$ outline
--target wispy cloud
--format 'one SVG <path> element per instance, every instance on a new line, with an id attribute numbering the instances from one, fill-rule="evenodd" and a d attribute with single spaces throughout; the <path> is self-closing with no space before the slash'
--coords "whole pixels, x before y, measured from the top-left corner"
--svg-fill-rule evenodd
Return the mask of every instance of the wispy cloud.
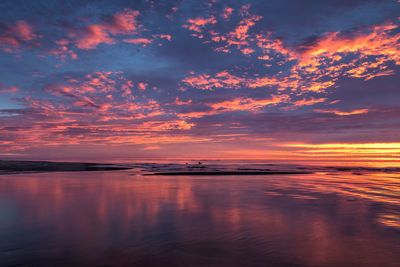
<path id="1" fill-rule="evenodd" d="M 348 111 L 343 111 L 335 109 L 327 109 L 325 110 L 321 109 L 316 109 L 313 111 L 320 113 L 329 113 L 334 114 L 340 116 L 347 116 L 351 115 L 364 114 L 369 112 L 369 110 L 367 109 L 360 109 Z"/>

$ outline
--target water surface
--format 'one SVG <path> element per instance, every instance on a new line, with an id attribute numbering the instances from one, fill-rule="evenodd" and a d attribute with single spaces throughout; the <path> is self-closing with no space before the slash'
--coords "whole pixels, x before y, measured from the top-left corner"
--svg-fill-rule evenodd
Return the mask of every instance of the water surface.
<path id="1" fill-rule="evenodd" d="M 35 173 L 0 176 L 0 266 L 172 266 L 396 266 L 400 265 L 400 179 L 398 173 L 371 172 L 357 173 L 333 171 L 299 175 L 223 176 L 146 176 L 135 170 L 120 171 Z"/>

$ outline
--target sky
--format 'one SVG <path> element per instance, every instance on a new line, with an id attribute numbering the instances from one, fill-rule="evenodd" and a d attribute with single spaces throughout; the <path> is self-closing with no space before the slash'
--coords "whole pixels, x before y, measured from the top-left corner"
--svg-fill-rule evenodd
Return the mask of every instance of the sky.
<path id="1" fill-rule="evenodd" d="M 1 15 L 0 20 L 0 158 L 61 160 L 166 159 L 235 159 L 293 162 L 351 164 L 382 166 L 400 166 L 400 0 L 385 0 L 229 1 L 213 0 L 149 1 L 90 1 L 2 0 L 0 4 Z"/>

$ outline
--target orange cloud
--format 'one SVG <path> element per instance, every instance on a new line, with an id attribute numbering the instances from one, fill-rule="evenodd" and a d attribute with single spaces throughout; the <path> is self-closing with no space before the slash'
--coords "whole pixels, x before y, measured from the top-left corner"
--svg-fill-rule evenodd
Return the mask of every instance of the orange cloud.
<path id="1" fill-rule="evenodd" d="M 228 112 L 237 111 L 246 111 L 254 113 L 261 112 L 262 108 L 271 105 L 277 105 L 281 103 L 286 103 L 290 99 L 288 95 L 273 95 L 269 98 L 265 99 L 257 99 L 242 97 L 215 103 L 206 104 L 212 108 L 212 110 L 206 111 L 194 112 L 180 113 L 176 114 L 178 117 L 186 119 L 197 118 Z"/>
<path id="2" fill-rule="evenodd" d="M 239 46 L 244 45 L 248 45 L 248 43 L 246 39 L 249 37 L 248 32 L 250 28 L 250 27 L 254 26 L 256 21 L 260 20 L 263 17 L 255 15 L 251 15 L 249 18 L 243 19 L 235 29 L 226 36 L 228 45 L 237 45 Z"/>
<path id="3" fill-rule="evenodd" d="M 320 113 L 330 113 L 341 116 L 347 116 L 351 115 L 364 114 L 369 112 L 369 110 L 367 109 L 361 109 L 349 111 L 342 111 L 334 109 L 323 110 L 321 109 L 316 109 L 313 111 Z"/>
<path id="4" fill-rule="evenodd" d="M 281 88 L 277 90 L 287 89 L 302 92 L 310 92 L 323 93 L 329 88 L 335 86 L 337 79 L 342 76 L 361 78 L 368 80 L 376 77 L 394 74 L 394 70 L 389 68 L 390 62 L 400 65 L 400 50 L 399 46 L 400 36 L 397 25 L 387 23 L 358 30 L 350 35 L 337 32 L 328 33 L 313 43 L 292 48 L 285 46 L 281 40 L 274 38 L 272 32 L 252 35 L 248 30 L 262 17 L 249 14 L 248 5 L 241 8 L 240 15 L 244 17 L 237 27 L 227 34 L 220 34 L 214 31 L 210 32 L 211 36 L 210 41 L 218 43 L 227 42 L 224 46 L 214 48 L 218 52 L 231 53 L 231 47 L 236 46 L 245 56 L 254 53 L 254 42 L 263 54 L 257 59 L 273 61 L 279 65 L 288 63 L 293 64 L 289 72 L 283 72 L 272 77 L 260 77 L 256 79 L 246 79 L 247 85 L 252 88 L 266 86 Z M 219 79 L 213 82 L 218 88 Z M 351 54 L 355 57 L 345 57 Z M 208 81 L 215 78 L 208 77 Z"/>
<path id="5" fill-rule="evenodd" d="M 243 54 L 247 55 L 253 53 L 254 49 L 250 47 L 250 36 L 249 32 L 250 28 L 254 26 L 256 22 L 260 20 L 263 17 L 258 15 L 253 15 L 249 13 L 250 5 L 243 5 L 239 11 L 239 15 L 243 18 L 234 29 L 229 32 L 225 34 L 219 33 L 212 30 L 206 33 L 211 35 L 210 41 L 219 43 L 224 42 L 225 44 L 224 46 L 215 48 L 215 51 L 221 52 L 230 53 L 230 47 L 233 46 L 237 47 Z M 202 18 L 191 19 L 187 21 L 189 23 L 182 26 L 196 32 L 192 35 L 202 39 L 206 37 L 203 33 L 203 29 L 209 24 L 213 24 L 218 23 L 213 15 L 208 19 Z M 221 15 L 227 21 L 232 14 L 234 9 L 226 7 Z"/>
<path id="6" fill-rule="evenodd" d="M 351 77 L 363 78 L 367 80 L 380 76 L 389 75 L 393 74 L 393 71 L 387 69 L 387 65 L 390 61 L 400 66 L 400 50 L 398 43 L 400 40 L 400 33 L 396 32 L 398 26 L 393 24 L 387 23 L 354 32 L 351 36 L 344 35 L 339 32 L 328 33 L 317 41 L 309 45 L 305 45 L 298 47 L 295 53 L 299 63 L 293 69 L 293 71 L 303 75 L 319 74 L 320 77 L 330 77 L 334 78 L 340 75 L 347 75 Z M 353 54 L 357 57 L 350 61 L 344 62 L 343 55 Z"/>
<path id="7" fill-rule="evenodd" d="M 211 90 L 214 88 L 236 88 L 240 86 L 240 84 L 245 82 L 245 79 L 230 74 L 226 71 L 222 71 L 222 72 L 217 73 L 214 78 L 207 74 L 202 74 L 195 76 L 187 77 L 181 81 L 195 87 L 204 90 Z"/>
<path id="8" fill-rule="evenodd" d="M 184 28 L 188 28 L 190 30 L 200 33 L 202 32 L 202 28 L 203 28 L 208 24 L 213 24 L 217 23 L 217 22 L 214 16 L 212 16 L 208 18 L 203 18 L 199 17 L 194 19 L 189 19 L 187 20 L 187 24 L 183 25 Z"/>
<path id="9" fill-rule="evenodd" d="M 175 98 L 174 104 L 179 105 L 184 105 L 191 104 L 192 102 L 192 100 L 190 99 L 187 101 L 181 101 L 178 96 Z"/>
<path id="10" fill-rule="evenodd" d="M 272 37 L 272 33 L 270 32 L 265 33 L 267 34 L 257 34 L 255 35 L 256 45 L 260 48 L 261 48 L 264 54 L 260 59 L 267 60 L 271 59 L 271 57 L 275 54 L 279 54 L 287 57 L 287 61 L 293 59 L 292 55 L 292 51 L 284 46 L 283 42 L 280 40 Z M 270 53 L 272 55 L 270 56 L 269 55 Z"/>
<path id="11" fill-rule="evenodd" d="M 227 7 L 225 9 L 224 7 L 223 13 L 220 15 L 226 20 L 228 20 L 232 14 L 233 12 L 233 8 Z"/>
<path id="12" fill-rule="evenodd" d="M 141 90 L 146 90 L 146 89 L 148 85 L 147 83 L 141 82 L 138 84 L 138 88 Z"/>
<path id="13" fill-rule="evenodd" d="M 280 103 L 287 102 L 289 98 L 287 95 L 273 95 L 267 99 L 258 99 L 258 100 L 251 98 L 238 98 L 209 105 L 215 110 L 220 111 L 245 111 L 258 112 L 262 108 L 269 105 L 275 105 Z"/>
<path id="14" fill-rule="evenodd" d="M 397 55 L 396 43 L 400 38 L 399 34 L 390 35 L 390 32 L 398 27 L 397 25 L 389 24 L 383 24 L 385 25 L 380 25 L 370 28 L 368 32 L 356 32 L 354 37 L 350 37 L 340 36 L 340 32 L 335 32 L 327 34 L 312 45 L 307 47 L 303 47 L 303 52 L 301 52 L 301 56 L 318 56 L 324 54 L 332 55 L 338 53 L 350 53 L 359 52 L 365 55 L 376 55 L 385 54 L 392 55 L 397 59 Z"/>
<path id="15" fill-rule="evenodd" d="M 254 49 L 250 48 L 244 48 L 240 50 L 244 55 L 248 55 L 253 53 L 256 51 Z"/>
<path id="16" fill-rule="evenodd" d="M 307 100 L 308 99 L 304 99 L 306 98 L 296 101 L 293 102 L 293 105 L 298 106 L 304 106 L 313 105 L 317 103 L 325 102 L 328 99 L 326 98 L 318 98 L 318 99 L 311 97 L 311 98 Z"/>
<path id="17" fill-rule="evenodd" d="M 229 48 L 232 46 L 236 46 L 242 53 L 246 55 L 250 54 L 254 52 L 253 48 L 249 47 L 249 37 L 250 37 L 249 33 L 250 28 L 254 26 L 256 22 L 260 20 L 263 16 L 253 15 L 248 12 L 250 5 L 244 5 L 239 11 L 239 13 L 243 18 L 236 27 L 230 32 L 226 34 L 219 34 L 215 32 L 213 37 L 211 39 L 212 41 L 217 42 L 223 41 L 226 43 L 224 46 L 216 48 L 215 50 L 227 53 L 231 52 Z"/>
<path id="18" fill-rule="evenodd" d="M 279 91 L 288 90 L 292 91 L 309 92 L 324 93 L 326 89 L 334 85 L 334 81 L 330 81 L 322 82 L 309 80 L 293 74 L 288 76 L 268 76 L 252 78 L 239 77 L 231 74 L 227 71 L 223 71 L 214 75 L 214 77 L 208 74 L 202 74 L 195 76 L 189 76 L 182 80 L 185 83 L 193 87 L 203 90 L 212 90 L 216 88 L 237 88 L 242 87 L 255 88 L 266 87 L 275 88 Z"/>

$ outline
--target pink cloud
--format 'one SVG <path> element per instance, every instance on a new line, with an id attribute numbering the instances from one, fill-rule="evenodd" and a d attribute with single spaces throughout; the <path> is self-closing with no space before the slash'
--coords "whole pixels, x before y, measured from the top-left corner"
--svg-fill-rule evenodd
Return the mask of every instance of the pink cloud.
<path id="1" fill-rule="evenodd" d="M 23 44 L 37 39 L 37 35 L 34 32 L 32 28 L 27 22 L 23 20 L 15 21 L 15 25 L 6 25 L 6 28 L 4 32 L 0 34 L 0 46 L 4 51 L 8 52 L 12 52 L 14 48 L 19 48 Z"/>
<path id="2" fill-rule="evenodd" d="M 67 118 L 72 121 L 84 121 L 88 120 L 92 123 L 98 121 L 107 122 L 137 119 L 147 119 L 163 115 L 164 111 L 158 102 L 151 100 L 142 101 L 138 100 L 132 95 L 131 90 L 134 86 L 133 82 L 124 78 L 120 72 L 95 72 L 79 78 L 71 78 L 62 83 L 47 85 L 44 90 L 62 99 L 62 106 L 53 100 L 47 101 L 36 100 L 29 98 L 25 98 L 24 104 L 37 111 L 37 113 L 44 114 L 47 116 Z M 140 87 L 147 86 L 145 83 L 138 83 Z M 84 112 L 76 112 L 76 107 L 80 110 L 84 110 Z"/>
<path id="3" fill-rule="evenodd" d="M 78 58 L 77 54 L 71 49 L 67 46 L 70 44 L 70 41 L 66 39 L 62 39 L 55 41 L 55 42 L 58 47 L 51 50 L 43 51 L 48 54 L 54 55 L 62 61 L 64 62 L 68 57 L 72 58 L 74 60 Z"/>
<path id="4" fill-rule="evenodd" d="M 124 39 L 123 41 L 127 43 L 137 44 L 141 44 L 142 46 L 146 46 L 148 44 L 152 43 L 153 41 L 152 39 L 142 38 L 137 38 L 135 39 Z"/>
<path id="5" fill-rule="evenodd" d="M 0 93 L 8 92 L 8 93 L 12 92 L 16 92 L 20 89 L 18 88 L 14 86 L 15 87 L 6 88 L 2 87 L 0 83 Z"/>
<path id="6" fill-rule="evenodd" d="M 115 44 L 119 41 L 116 37 L 121 36 L 135 36 L 135 38 L 126 38 L 122 40 L 125 42 L 145 46 L 153 42 L 155 37 L 156 38 L 171 40 L 171 36 L 167 34 L 153 35 L 153 38 L 138 37 L 143 30 L 145 30 L 143 26 L 138 22 L 139 11 L 136 11 L 126 8 L 124 10 L 113 15 L 110 21 L 101 23 L 87 25 L 83 29 L 79 29 L 69 33 L 69 37 L 74 44 L 80 49 L 87 50 L 94 49 L 101 44 Z"/>
<path id="7" fill-rule="evenodd" d="M 139 17 L 139 11 L 134 11 L 127 8 L 125 8 L 124 11 L 116 13 L 113 17 L 114 21 L 110 24 L 106 25 L 111 34 L 117 35 L 120 34 L 132 34 L 137 33 L 138 29 L 142 26 L 138 23 L 137 18 L 138 15 Z"/>
<path id="8" fill-rule="evenodd" d="M 169 42 L 172 38 L 171 35 L 167 34 L 162 34 L 158 36 L 163 39 L 167 39 Z"/>
<path id="9" fill-rule="evenodd" d="M 35 40 L 37 37 L 37 35 L 33 33 L 32 27 L 25 21 L 21 20 L 19 21 L 17 21 L 15 26 L 9 26 L 9 30 L 16 36 L 21 40 L 26 41 Z"/>
<path id="10" fill-rule="evenodd" d="M 116 72 L 94 72 L 81 77 L 72 77 L 66 76 L 64 80 L 56 84 L 46 86 L 45 91 L 54 95 L 50 100 L 45 100 L 26 97 L 21 101 L 26 107 L 20 122 L 14 120 L 10 125 L 29 125 L 29 131 L 11 127 L 7 132 L 17 138 L 20 149 L 37 146 L 79 144 L 88 144 L 102 142 L 109 145 L 118 144 L 146 144 L 150 146 L 170 143 L 210 141 L 205 138 L 198 138 L 186 135 L 185 132 L 193 129 L 196 124 L 189 120 L 193 118 L 234 111 L 260 112 L 264 107 L 288 102 L 288 95 L 274 95 L 264 99 L 256 99 L 244 97 L 216 103 L 208 104 L 211 110 L 206 112 L 175 113 L 167 108 L 165 104 L 151 99 L 134 98 L 129 91 L 136 86 L 148 86 L 143 82 L 139 83 L 126 79 L 122 73 Z M 235 85 L 235 78 L 227 72 L 220 72 L 215 76 L 219 79 L 225 80 L 225 83 Z M 176 96 L 173 104 L 187 108 L 194 102 L 190 99 L 183 100 Z M 225 138 L 232 138 L 228 134 Z"/>
<path id="11" fill-rule="evenodd" d="M 84 95 L 104 93 L 104 94 L 117 91 L 116 82 L 113 77 L 120 73 L 114 72 L 95 72 L 85 76 L 84 78 L 76 79 L 69 79 L 67 84 L 54 84 L 46 86 L 45 89 L 47 91 L 58 96 L 64 96 L 74 98 L 78 98 Z"/>
<path id="12" fill-rule="evenodd" d="M 88 25 L 84 30 L 84 34 L 80 37 L 76 39 L 75 43 L 78 48 L 87 50 L 91 49 L 95 49 L 100 43 L 113 44 L 117 42 L 111 37 L 110 36 L 107 27 L 103 27 L 102 25 Z"/>
<path id="13" fill-rule="evenodd" d="M 78 48 L 87 50 L 91 49 L 95 49 L 98 45 L 103 43 L 108 44 L 115 44 L 116 40 L 111 36 L 116 35 L 128 35 L 137 34 L 141 27 L 136 18 L 140 15 L 139 11 L 134 11 L 127 8 L 113 15 L 111 22 L 107 23 L 87 25 L 81 32 L 69 33 L 71 38 L 75 39 L 75 43 Z"/>

